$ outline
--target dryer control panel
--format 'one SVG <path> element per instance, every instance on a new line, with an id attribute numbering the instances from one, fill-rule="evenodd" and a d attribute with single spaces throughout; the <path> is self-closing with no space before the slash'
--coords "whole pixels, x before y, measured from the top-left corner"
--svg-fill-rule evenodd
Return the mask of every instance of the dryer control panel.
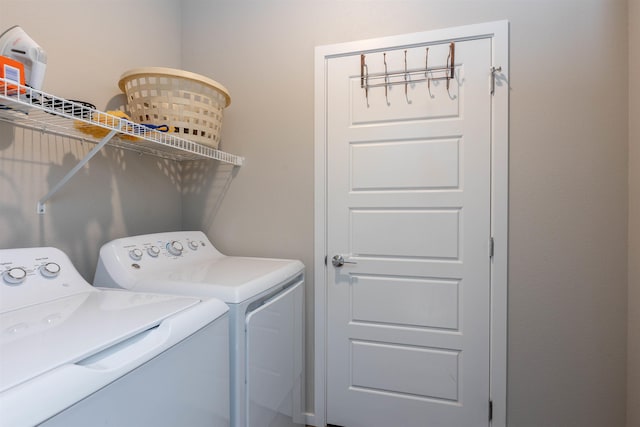
<path id="1" fill-rule="evenodd" d="M 216 297 L 229 304 L 237 304 L 303 274 L 304 266 L 299 260 L 232 256 L 225 255 L 217 250 L 204 233 L 197 231 L 180 231 L 125 237 L 111 241 L 102 246 L 93 284 L 94 286 L 125 289 L 141 292 L 153 292 L 188 295 L 200 295 Z"/>
<path id="2" fill-rule="evenodd" d="M 54 247 L 35 248 L 5 249 L 0 250 L 0 313 L 31 305 L 49 301 L 82 292 L 95 290 L 77 271 L 67 256 L 61 251 Z"/>
<path id="3" fill-rule="evenodd" d="M 183 263 L 203 258 L 209 259 L 217 254 L 222 256 L 213 246 L 203 233 L 186 231 L 184 232 L 171 232 L 127 237 L 115 240 L 105 245 L 101 252 L 109 250 L 116 253 L 122 262 L 128 261 L 146 261 L 161 260 L 165 263 L 168 259 L 178 263 Z"/>
<path id="4" fill-rule="evenodd" d="M 130 283 L 134 277 L 140 278 L 145 276 L 154 275 L 199 262 L 225 258 L 222 254 L 213 246 L 204 233 L 197 231 L 179 231 L 126 237 L 114 240 L 104 245 L 100 251 L 100 258 L 93 284 L 100 286 L 107 285 L 110 281 L 103 278 L 105 268 L 118 277 L 114 277 L 118 283 Z M 119 277 L 120 273 L 129 277 Z"/>

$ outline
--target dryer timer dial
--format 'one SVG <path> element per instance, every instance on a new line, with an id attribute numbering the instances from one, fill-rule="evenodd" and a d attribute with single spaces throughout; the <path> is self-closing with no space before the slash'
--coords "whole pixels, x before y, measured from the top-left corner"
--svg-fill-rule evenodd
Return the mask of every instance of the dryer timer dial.
<path id="1" fill-rule="evenodd" d="M 168 243 L 167 242 L 166 248 L 168 252 L 172 255 L 176 256 L 180 256 L 182 253 L 184 249 L 183 245 L 178 241 L 172 241 Z"/>

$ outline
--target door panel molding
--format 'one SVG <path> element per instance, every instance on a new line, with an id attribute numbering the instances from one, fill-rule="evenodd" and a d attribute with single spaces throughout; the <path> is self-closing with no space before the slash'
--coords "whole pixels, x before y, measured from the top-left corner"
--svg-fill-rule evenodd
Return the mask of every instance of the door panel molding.
<path id="1" fill-rule="evenodd" d="M 492 42 L 492 63 L 494 67 L 502 67 L 497 77 L 491 108 L 491 234 L 495 243 L 491 265 L 490 300 L 490 395 L 492 403 L 492 426 L 506 427 L 507 365 L 507 306 L 508 238 L 508 115 L 509 103 L 508 20 L 374 39 L 317 47 L 315 54 L 315 196 L 314 200 L 315 220 L 314 242 L 315 324 L 314 413 L 308 414 L 307 423 L 316 426 L 326 426 L 326 397 L 327 305 L 327 268 L 324 263 L 327 252 L 327 115 L 327 61 L 332 58 L 357 53 L 380 52 L 385 49 L 409 47 L 418 43 L 438 43 L 490 38 Z"/>

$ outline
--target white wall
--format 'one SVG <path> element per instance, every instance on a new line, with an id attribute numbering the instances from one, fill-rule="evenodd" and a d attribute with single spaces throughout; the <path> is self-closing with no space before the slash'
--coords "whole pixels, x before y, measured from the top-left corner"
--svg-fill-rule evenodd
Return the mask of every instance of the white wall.
<path id="1" fill-rule="evenodd" d="M 66 252 L 87 280 L 92 280 L 100 245 L 106 241 L 124 235 L 178 229 L 181 224 L 180 173 L 175 166 L 151 157 L 144 157 L 110 148 L 103 150 L 47 203 L 45 216 L 36 214 L 36 202 L 91 149 L 93 145 L 0 123 L 0 248 L 52 245 Z M 153 65 L 178 67 L 180 62 L 180 8 L 178 2 L 171 0 L 139 0 L 134 2 L 122 0 L 59 0 L 54 2 L 42 0 L 3 0 L 1 4 L 0 32 L 18 23 L 49 55 L 43 90 L 70 99 L 89 101 L 101 109 L 113 109 L 124 102 L 117 85 L 121 73 L 130 68 Z"/>
<path id="2" fill-rule="evenodd" d="M 640 82 L 638 78 L 640 74 L 640 0 L 629 0 L 629 7 L 629 175 L 629 240 L 628 273 L 629 286 L 628 293 L 628 348 L 627 427 L 640 427 L 640 295 L 640 119 Z"/>
<path id="3" fill-rule="evenodd" d="M 508 420 L 515 427 L 621 426 L 625 424 L 627 272 L 627 10 L 625 1 L 478 1 L 428 0 L 403 1 L 183 0 L 183 68 L 208 75 L 226 85 L 233 99 L 223 126 L 223 148 L 248 158 L 225 191 L 225 174 L 210 166 L 207 173 L 218 175 L 217 184 L 197 189 L 184 197 L 184 227 L 204 229 L 225 253 L 302 258 L 313 279 L 313 58 L 314 46 L 503 19 L 511 21 L 510 214 Z M 307 303 L 308 369 L 313 367 L 313 282 L 309 280 Z"/>

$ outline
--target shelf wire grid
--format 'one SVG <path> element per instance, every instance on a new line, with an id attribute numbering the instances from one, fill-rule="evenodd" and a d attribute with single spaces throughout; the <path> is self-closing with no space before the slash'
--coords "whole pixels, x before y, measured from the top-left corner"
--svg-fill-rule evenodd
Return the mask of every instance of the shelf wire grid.
<path id="1" fill-rule="evenodd" d="M 53 95 L 0 78 L 0 120 L 19 126 L 90 142 L 96 144 L 113 129 L 119 132 L 109 143 L 110 145 L 142 153 L 178 161 L 208 158 L 237 166 L 243 165 L 243 157 L 227 153 L 180 137 L 168 132 L 162 132 L 117 116 L 103 112 L 79 102 L 69 100 Z M 93 128 L 93 133 L 103 133 L 98 137 L 79 130 Z"/>

